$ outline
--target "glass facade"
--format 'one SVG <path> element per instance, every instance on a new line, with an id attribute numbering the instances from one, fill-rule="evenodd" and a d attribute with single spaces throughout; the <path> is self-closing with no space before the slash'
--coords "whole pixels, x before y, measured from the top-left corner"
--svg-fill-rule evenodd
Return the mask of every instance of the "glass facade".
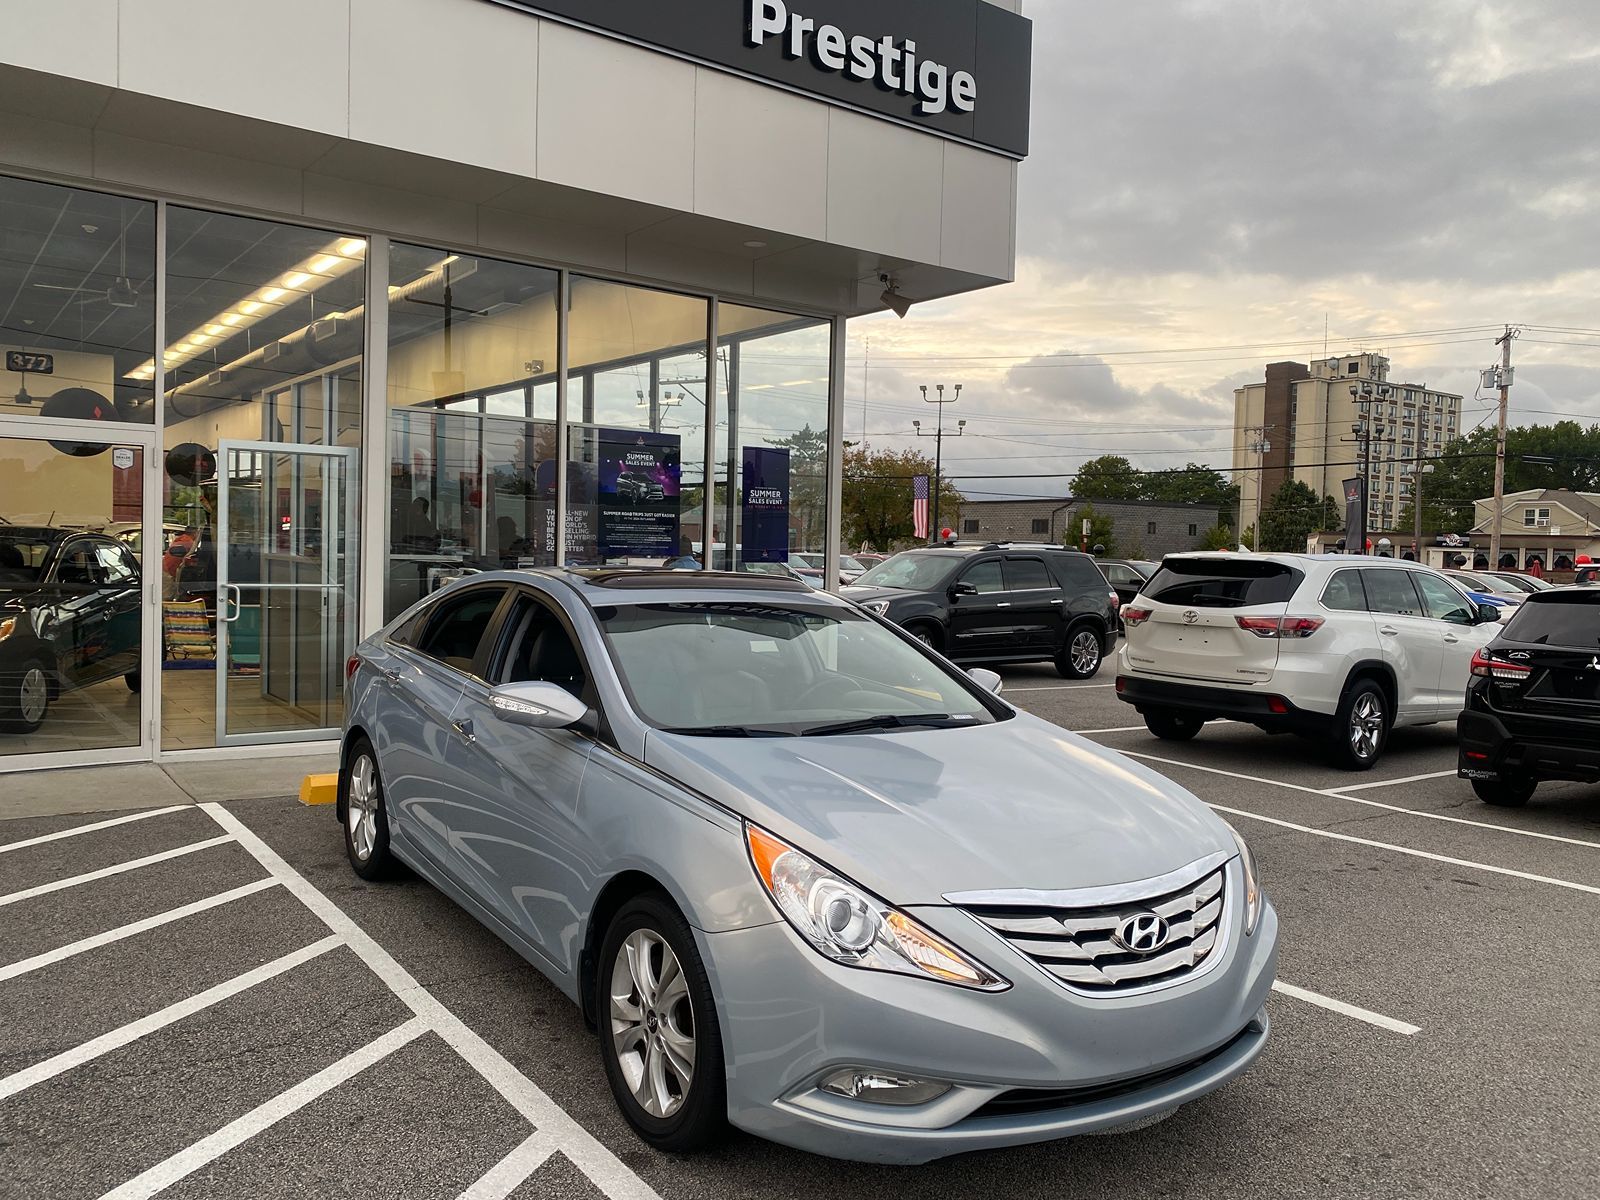
<path id="1" fill-rule="evenodd" d="M 733 567 L 786 562 L 790 552 L 821 551 L 827 534 L 831 320 L 735 305 L 714 298 L 431 247 L 0 177 L 0 339 L 7 353 L 0 389 L 0 530 L 29 523 L 111 538 L 129 557 L 99 566 L 95 589 L 132 599 L 117 628 L 142 630 L 142 648 L 124 636 L 116 663 L 61 631 L 50 645 L 49 701 L 61 718 L 0 747 L 0 760 L 35 750 L 175 750 L 324 738 L 342 721 L 343 662 L 357 636 L 451 580 L 476 570 L 565 563 Z M 38 567 L 25 547 L 21 569 L 0 549 L 0 575 Z"/>

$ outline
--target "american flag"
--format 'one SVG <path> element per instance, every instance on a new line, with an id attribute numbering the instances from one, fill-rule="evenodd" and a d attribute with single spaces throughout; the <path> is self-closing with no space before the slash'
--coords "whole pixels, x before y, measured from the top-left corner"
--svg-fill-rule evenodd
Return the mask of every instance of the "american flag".
<path id="1" fill-rule="evenodd" d="M 930 498 L 929 477 L 925 475 L 916 475 L 913 480 L 913 511 L 914 537 L 925 540 L 929 533 L 929 502 Z"/>

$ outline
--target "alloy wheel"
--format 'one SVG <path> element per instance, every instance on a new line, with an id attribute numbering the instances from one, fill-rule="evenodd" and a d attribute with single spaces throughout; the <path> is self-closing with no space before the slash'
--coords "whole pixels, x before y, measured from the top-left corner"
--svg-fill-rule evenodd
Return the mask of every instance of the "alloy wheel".
<path id="1" fill-rule="evenodd" d="M 20 715 L 25 725 L 34 726 L 43 721 L 48 706 L 49 692 L 48 679 L 44 671 L 38 666 L 29 666 L 24 672 L 20 683 L 19 700 Z"/>
<path id="2" fill-rule="evenodd" d="M 358 860 L 365 862 L 371 857 L 376 841 L 379 802 L 375 766 L 371 757 L 364 753 L 356 758 L 351 770 L 347 808 L 347 818 L 351 845 Z"/>
<path id="3" fill-rule="evenodd" d="M 629 1090 L 646 1113 L 655 1118 L 671 1118 L 682 1108 L 693 1084 L 696 1061 L 695 1027 L 688 980 L 675 953 L 660 935 L 646 928 L 632 932 L 618 949 L 613 967 L 610 991 L 610 1026 L 617 1060 Z"/>
<path id="4" fill-rule="evenodd" d="M 1355 757 L 1363 761 L 1376 757 L 1385 725 L 1385 715 L 1379 698 L 1373 692 L 1366 692 L 1359 696 L 1351 710 L 1349 735 L 1352 751 Z"/>
<path id="5" fill-rule="evenodd" d="M 1073 638 L 1070 649 L 1070 660 L 1075 671 L 1085 676 L 1092 675 L 1099 666 L 1101 655 L 1100 643 L 1098 637 L 1092 630 L 1082 630 Z"/>

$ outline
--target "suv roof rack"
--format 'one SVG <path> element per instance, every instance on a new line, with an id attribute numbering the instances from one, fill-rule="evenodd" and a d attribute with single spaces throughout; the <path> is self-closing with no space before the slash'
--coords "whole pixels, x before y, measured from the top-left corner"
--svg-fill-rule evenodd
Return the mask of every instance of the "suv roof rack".
<path id="1" fill-rule="evenodd" d="M 982 546 L 982 550 L 997 550 L 1013 548 L 1038 549 L 1046 549 L 1079 553 L 1067 547 L 1053 543 L 1047 543 L 1024 541 L 1011 541 L 992 541 Z"/>

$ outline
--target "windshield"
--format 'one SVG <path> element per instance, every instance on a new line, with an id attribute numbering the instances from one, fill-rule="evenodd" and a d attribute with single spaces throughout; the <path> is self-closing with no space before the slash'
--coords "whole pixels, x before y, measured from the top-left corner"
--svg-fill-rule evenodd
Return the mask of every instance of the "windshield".
<path id="1" fill-rule="evenodd" d="M 865 571 L 866 567 L 856 559 L 848 555 L 841 555 L 839 559 L 839 563 L 842 570 L 860 573 Z"/>
<path id="2" fill-rule="evenodd" d="M 1531 576 L 1517 575 L 1496 575 L 1495 578 L 1503 580 L 1512 587 L 1522 592 L 1527 593 L 1549 590 L 1553 587 L 1548 581 Z"/>
<path id="3" fill-rule="evenodd" d="M 1580 649 L 1589 652 L 1600 646 L 1600 605 L 1586 595 L 1570 593 L 1542 595 L 1523 604 L 1504 631 L 1503 637 L 1508 641 Z"/>
<path id="4" fill-rule="evenodd" d="M 896 556 L 870 569 L 856 581 L 858 586 L 872 586 L 913 590 L 935 590 L 944 587 L 964 560 L 954 555 L 905 553 Z"/>
<path id="5" fill-rule="evenodd" d="M 598 610 L 600 625 L 639 716 L 663 730 L 707 736 L 771 736 L 858 732 L 914 726 L 957 726 L 992 723 L 995 719 L 976 684 L 935 662 L 888 629 L 850 608 L 759 604 L 695 603 L 610 606 Z"/>

